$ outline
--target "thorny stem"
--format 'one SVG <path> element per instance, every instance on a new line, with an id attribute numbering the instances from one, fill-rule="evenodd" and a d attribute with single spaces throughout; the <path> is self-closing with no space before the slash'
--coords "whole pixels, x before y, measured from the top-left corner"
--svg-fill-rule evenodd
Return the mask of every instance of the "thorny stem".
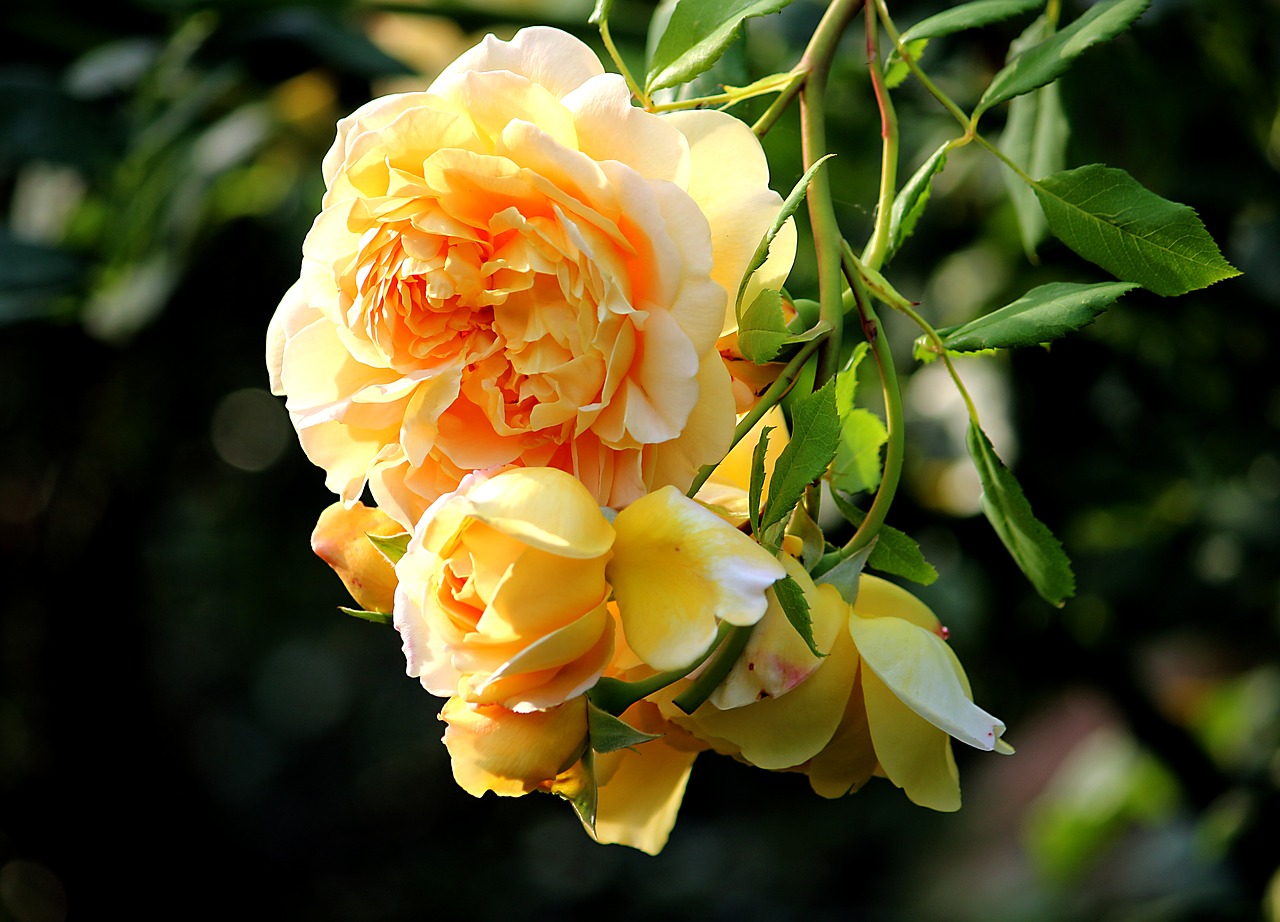
<path id="1" fill-rule="evenodd" d="M 838 369 L 842 338 L 842 291 L 840 245 L 841 236 L 835 215 L 828 171 L 818 171 L 808 191 L 808 206 L 814 241 L 819 287 L 820 317 L 831 324 L 832 329 L 819 355 L 815 384 L 819 386 L 832 377 Z M 825 126 L 825 96 L 830 68 L 841 37 L 861 5 L 862 0 L 834 0 L 820 21 L 797 67 L 807 73 L 800 99 L 801 132 L 803 165 L 806 170 L 827 154 Z"/>
<path id="2" fill-rule="evenodd" d="M 882 153 L 879 194 L 873 232 L 863 253 L 863 262 L 877 269 L 882 265 L 888 250 L 893 199 L 896 193 L 899 140 L 897 116 L 885 83 L 879 52 L 879 38 L 876 26 L 875 10 L 869 3 L 865 9 L 868 68 L 881 119 Z"/>

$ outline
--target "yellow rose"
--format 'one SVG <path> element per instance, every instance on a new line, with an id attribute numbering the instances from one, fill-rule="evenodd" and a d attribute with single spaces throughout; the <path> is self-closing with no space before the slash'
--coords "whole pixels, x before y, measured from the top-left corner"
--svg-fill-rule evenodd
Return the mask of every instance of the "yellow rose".
<path id="1" fill-rule="evenodd" d="M 691 715 L 682 714 L 671 701 L 681 688 L 676 686 L 655 697 L 665 716 L 720 751 L 769 770 L 796 770 L 806 772 L 816 793 L 836 798 L 859 788 L 873 775 L 886 776 L 917 804 L 948 812 L 960 808 L 958 774 L 949 742 L 952 737 L 984 750 L 1013 751 L 1001 738 L 1005 726 L 973 703 L 965 672 L 944 638 L 936 616 L 908 591 L 875 576 L 862 575 L 855 605 L 850 607 L 831 586 L 815 586 L 794 561 L 784 557 L 788 572 L 800 582 L 810 606 L 815 638 L 825 658 L 815 659 L 804 644 L 777 644 L 777 632 L 788 626 L 768 614 L 756 631 L 764 636 L 746 652 L 718 693 L 721 708 L 714 697 Z"/>
<path id="2" fill-rule="evenodd" d="M 440 499 L 423 518 L 398 565 L 394 622 L 402 637 L 409 671 L 433 694 L 526 713 L 554 707 L 588 690 L 602 673 L 613 651 L 614 617 L 608 606 L 610 591 L 604 572 L 612 554 L 614 531 L 589 494 L 571 475 L 552 468 L 514 468 L 489 478 L 472 474 L 457 491 Z"/>
<path id="3" fill-rule="evenodd" d="M 716 340 L 735 328 L 732 304 L 752 253 L 779 208 L 759 142 L 742 122 L 713 110 L 654 115 L 633 106 L 622 77 L 605 73 L 591 49 L 563 31 L 536 26 L 505 42 L 489 37 L 446 69 L 425 91 L 375 99 L 340 122 L 336 141 L 324 160 L 325 206 L 305 240 L 300 279 L 286 292 L 268 332 L 267 359 L 274 393 L 283 394 L 305 451 L 327 474 L 327 485 L 349 503 L 368 485 L 381 508 L 409 528 L 436 498 L 454 489 L 466 473 L 511 465 L 556 467 L 578 476 L 600 504 L 620 508 L 663 484 L 685 489 L 699 466 L 720 459 L 733 432 L 735 400 Z M 795 250 L 790 229 L 748 287 L 748 302 L 763 285 L 779 286 Z"/>
<path id="4" fill-rule="evenodd" d="M 446 702 L 439 716 L 447 725 L 443 740 L 449 752 L 455 780 L 461 788 L 478 798 L 490 790 L 501 796 L 519 796 L 549 785 L 579 759 L 586 744 L 587 734 L 586 699 L 580 696 L 558 706 L 545 710 L 521 713 L 500 707 L 471 704 L 455 697 Z"/>
<path id="5" fill-rule="evenodd" d="M 312 550 L 335 570 L 356 602 L 366 611 L 392 612 L 394 593 L 397 583 L 393 565 L 369 540 L 370 535 L 386 537 L 403 533 L 404 528 L 380 510 L 358 502 L 349 508 L 341 502 L 334 502 L 321 513 L 311 538 Z"/>

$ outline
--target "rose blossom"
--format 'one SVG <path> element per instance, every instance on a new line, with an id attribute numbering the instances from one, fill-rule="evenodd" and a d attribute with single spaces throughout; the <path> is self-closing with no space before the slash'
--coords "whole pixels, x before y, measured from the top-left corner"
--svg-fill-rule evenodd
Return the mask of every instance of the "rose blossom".
<path id="1" fill-rule="evenodd" d="M 700 465 L 719 460 L 731 438 L 735 406 L 729 375 L 716 349 L 717 338 L 735 328 L 733 304 L 751 254 L 780 207 L 759 142 L 743 123 L 721 112 L 694 111 L 658 116 L 633 106 L 622 77 L 605 72 L 589 47 L 562 31 L 537 26 L 504 43 L 490 36 L 447 68 L 425 91 L 378 98 L 342 120 L 323 167 L 328 193 L 303 246 L 301 277 L 286 293 L 271 323 L 266 354 L 274 392 L 283 395 L 307 456 L 327 472 L 326 484 L 350 504 L 369 486 L 379 506 L 407 528 L 468 472 L 512 466 L 553 466 L 579 477 L 600 504 L 619 508 L 663 484 L 685 489 Z M 795 236 L 788 230 L 748 287 L 747 302 L 765 285 L 778 286 L 790 265 Z"/>

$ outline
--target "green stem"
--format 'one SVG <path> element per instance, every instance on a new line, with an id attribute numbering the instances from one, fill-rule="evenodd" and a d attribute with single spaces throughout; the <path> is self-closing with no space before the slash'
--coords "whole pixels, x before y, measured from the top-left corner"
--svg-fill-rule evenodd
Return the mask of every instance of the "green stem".
<path id="1" fill-rule="evenodd" d="M 753 407 L 736 425 L 730 449 L 745 437 L 766 413 L 782 399 L 805 364 L 817 349 L 827 334 L 821 334 L 813 339 L 803 344 L 802 348 L 791 359 L 773 382 L 764 392 Z M 714 463 L 704 466 L 699 470 L 687 492 L 687 496 L 693 497 L 715 470 L 718 465 Z"/>
<path id="2" fill-rule="evenodd" d="M 652 110 L 652 101 L 643 91 L 635 81 L 612 40 L 606 17 L 599 20 L 598 25 L 601 37 L 607 51 L 626 83 L 631 92 L 646 110 Z"/>
<path id="3" fill-rule="evenodd" d="M 896 193 L 896 179 L 899 154 L 899 134 L 897 117 L 884 78 L 879 52 L 879 37 L 877 32 L 875 10 L 868 4 L 865 9 L 868 68 L 881 117 L 882 153 L 879 196 L 875 214 L 875 222 L 872 234 L 863 253 L 862 262 L 879 270 L 888 251 L 893 201 Z"/>
<path id="4" fill-rule="evenodd" d="M 752 125 L 752 130 L 758 138 L 763 138 L 794 100 L 800 95 L 807 76 L 806 72 L 798 67 L 792 71 L 793 79 L 774 101 L 760 118 Z"/>
<path id="5" fill-rule="evenodd" d="M 900 34 L 889 15 L 885 0 L 875 0 L 881 22 L 893 43 L 898 54 L 915 77 L 936 100 L 945 107 L 968 133 L 974 129 L 974 121 L 927 76 L 902 42 Z"/>
<path id="6" fill-rule="evenodd" d="M 884 467 L 880 483 L 868 513 L 851 538 L 838 553 L 843 560 L 866 547 L 877 535 L 893 502 L 900 481 L 905 451 L 905 427 L 901 391 L 889 342 L 872 307 L 857 261 L 848 245 L 842 241 L 842 267 L 851 287 L 867 341 L 870 345 L 880 376 L 885 407 L 887 438 Z"/>
<path id="7" fill-rule="evenodd" d="M 816 173 L 807 197 L 816 258 L 819 287 L 820 317 L 830 323 L 832 329 L 819 355 L 815 386 L 820 386 L 838 371 L 842 339 L 842 291 L 840 245 L 841 236 L 835 214 L 828 170 Z M 805 50 L 798 67 L 807 72 L 800 98 L 800 106 L 803 164 L 806 170 L 827 154 L 825 126 L 825 97 L 830 68 L 841 37 L 861 5 L 862 0 L 832 0 Z"/>
<path id="8" fill-rule="evenodd" d="M 722 622 L 712 643 L 700 657 L 688 666 L 678 669 L 659 673 L 647 678 L 631 682 L 609 677 L 601 677 L 587 694 L 594 705 L 616 717 L 620 716 L 631 705 L 686 677 L 708 659 L 725 641 L 732 631 L 741 629 Z"/>
<path id="9" fill-rule="evenodd" d="M 855 298 L 859 291 L 865 292 L 869 289 L 882 301 L 905 315 L 918 325 L 933 345 L 933 350 L 942 360 L 967 407 L 971 420 L 977 425 L 978 419 L 976 408 L 937 332 L 915 309 L 914 305 L 895 290 L 889 287 L 884 279 L 860 263 L 845 244 L 845 271 L 856 276 L 856 283 L 851 276 L 850 284 L 854 287 Z"/>
<path id="10" fill-rule="evenodd" d="M 713 660 L 691 686 L 674 699 L 674 704 L 687 714 L 691 714 L 704 703 L 727 676 L 745 648 L 755 625 L 732 627 Z"/>
<path id="11" fill-rule="evenodd" d="M 971 136 L 975 142 L 990 152 L 1000 160 L 1028 185 L 1034 189 L 1040 188 L 1040 184 L 1035 180 L 1006 155 L 982 136 L 974 132 Z"/>

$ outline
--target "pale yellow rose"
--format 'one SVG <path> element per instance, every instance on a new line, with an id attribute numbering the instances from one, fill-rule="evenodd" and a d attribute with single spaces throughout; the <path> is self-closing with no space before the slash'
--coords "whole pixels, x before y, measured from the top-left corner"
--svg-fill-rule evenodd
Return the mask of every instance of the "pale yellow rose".
<path id="1" fill-rule="evenodd" d="M 698 468 L 722 456 L 734 424 L 734 396 L 715 343 L 735 326 L 732 303 L 753 251 L 779 208 L 760 145 L 747 126 L 726 114 L 703 110 L 657 116 L 633 106 L 622 77 L 605 73 L 589 47 L 562 31 L 540 27 L 524 30 L 508 43 L 489 37 L 445 70 L 426 91 L 375 99 L 339 123 L 336 141 L 324 160 L 325 204 L 304 243 L 301 276 L 284 296 L 268 332 L 267 359 L 274 393 L 283 394 L 307 455 L 327 472 L 327 486 L 351 503 L 369 486 L 380 507 L 407 527 L 469 472 L 513 465 L 555 467 L 577 475 L 600 504 L 620 508 L 664 484 L 684 490 Z M 747 289 L 748 301 L 763 285 L 780 285 L 794 253 L 794 233 L 787 230 Z"/>
<path id="2" fill-rule="evenodd" d="M 604 576 L 614 538 L 614 531 L 591 496 L 570 474 L 551 468 L 513 468 L 489 478 L 472 474 L 457 491 L 440 499 L 422 519 L 398 565 L 394 623 L 403 640 L 408 670 L 432 694 L 524 712 L 554 707 L 588 690 L 605 669 L 613 649 L 614 617 L 608 606 L 610 588 Z"/>
<path id="3" fill-rule="evenodd" d="M 784 557 L 810 603 L 815 639 L 825 657 L 817 660 L 804 645 L 778 643 L 774 632 L 790 626 L 768 616 L 756 630 L 769 634 L 747 650 L 719 693 L 723 709 L 710 700 L 691 715 L 684 715 L 671 700 L 682 688 L 678 685 L 655 697 L 665 716 L 720 751 L 766 769 L 804 771 L 817 794 L 836 798 L 858 789 L 874 774 L 887 777 L 915 803 L 947 812 L 960 807 L 959 781 L 950 743 L 952 737 L 982 750 L 1013 751 L 1001 738 L 1005 725 L 975 705 L 964 670 L 944 639 L 936 616 L 908 591 L 875 576 L 862 575 L 855 605 L 850 607 L 831 586 L 815 586 L 794 562 Z M 763 666 L 766 676 L 754 676 Z"/>

